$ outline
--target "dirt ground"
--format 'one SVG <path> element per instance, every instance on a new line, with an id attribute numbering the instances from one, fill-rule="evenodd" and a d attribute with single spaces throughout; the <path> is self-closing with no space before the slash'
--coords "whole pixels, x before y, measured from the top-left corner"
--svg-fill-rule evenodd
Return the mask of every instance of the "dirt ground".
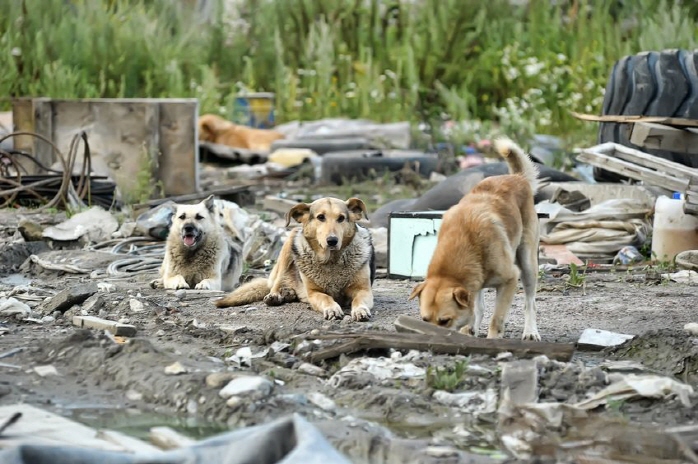
<path id="1" fill-rule="evenodd" d="M 101 253 L 71 250 L 51 251 L 43 242 L 9 243 L 15 226 L 13 212 L 2 212 L 6 243 L 0 246 L 0 297 L 13 291 L 37 297 L 27 300 L 35 313 L 28 321 L 6 316 L 0 319 L 0 354 L 21 348 L 15 355 L 0 358 L 0 404 L 31 403 L 96 427 L 105 427 L 143 436 L 151 426 L 166 424 L 198 439 L 226 429 L 262 423 L 296 411 L 318 425 L 334 445 L 357 462 L 494 462 L 508 459 L 496 432 L 496 398 L 499 391 L 502 361 L 485 356 L 449 356 L 418 352 L 373 351 L 366 356 L 345 356 L 312 366 L 303 354 L 318 347 L 312 336 L 330 332 L 376 330 L 395 332 L 394 323 L 399 315 L 418 316 L 417 302 L 406 300 L 414 283 L 378 278 L 375 284 L 375 308 L 370 322 L 327 321 L 301 303 L 272 308 L 260 304 L 221 310 L 211 304 L 217 293 L 151 290 L 147 283 L 154 274 L 110 281 L 111 286 L 65 311 L 43 314 L 43 301 L 61 290 L 86 283 L 106 283 L 84 275 L 47 271 L 26 260 L 31 255 L 72 258 L 90 270 L 105 266 L 112 258 Z M 603 364 L 607 359 L 643 361 L 644 372 L 667 375 L 698 386 L 698 340 L 683 333 L 683 325 L 697 320 L 698 286 L 648 278 L 646 270 L 630 271 L 586 274 L 583 288 L 569 287 L 564 274 L 542 274 L 537 302 L 539 330 L 544 341 L 575 343 L 584 329 L 593 328 L 639 336 L 619 349 L 600 352 L 578 351 L 570 364 L 538 359 L 538 402 L 576 403 L 606 388 L 619 373 Z M 663 426 L 697 424 L 698 399 L 692 394 L 690 406 L 671 395 L 667 398 L 618 401 L 594 413 L 634 423 Z M 90 315 L 134 325 L 138 334 L 122 344 L 99 331 L 73 327 L 74 315 Z M 271 383 L 270 391 L 226 401 L 218 393 L 229 381 L 244 375 L 260 376 Z M 523 295 L 518 292 L 504 336 L 518 339 L 523 325 Z M 491 313 L 494 293 L 487 292 L 483 331 Z M 52 365 L 58 375 L 39 375 L 34 367 Z M 167 373 L 165 368 L 176 363 L 179 374 Z M 452 395 L 474 393 L 470 400 Z M 455 373 L 449 385 L 445 373 Z"/>

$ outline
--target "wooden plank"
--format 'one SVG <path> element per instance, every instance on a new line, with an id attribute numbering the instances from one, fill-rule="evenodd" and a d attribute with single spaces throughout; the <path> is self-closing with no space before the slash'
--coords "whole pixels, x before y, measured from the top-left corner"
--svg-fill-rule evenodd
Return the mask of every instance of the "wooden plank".
<path id="1" fill-rule="evenodd" d="M 34 118 L 34 132 L 45 137 L 47 139 L 53 141 L 55 128 L 54 119 L 55 118 L 54 109 L 51 99 L 47 98 L 37 98 L 32 100 L 32 107 Z M 50 167 L 54 162 L 58 160 L 58 156 L 54 151 L 52 146 L 48 143 L 38 138 L 33 137 L 34 147 L 32 152 L 35 159 L 46 167 Z M 67 157 L 67 152 L 62 154 Z"/>
<path id="2" fill-rule="evenodd" d="M 647 168 L 633 164 L 629 162 L 596 152 L 585 150 L 576 157 L 579 160 L 587 163 L 627 177 L 648 182 L 655 185 L 663 187 L 669 190 L 684 192 L 688 186 L 688 181 L 673 178 L 664 174 L 658 173 Z"/>
<path id="3" fill-rule="evenodd" d="M 526 341 L 515 339 L 489 339 L 467 336 L 456 331 L 441 327 L 407 316 L 399 316 L 395 322 L 397 333 L 378 331 L 370 331 L 355 333 L 334 333 L 317 336 L 313 336 L 314 339 L 353 339 L 347 343 L 316 352 L 311 355 L 312 362 L 339 356 L 340 354 L 375 348 L 414 349 L 446 354 L 462 354 L 479 353 L 493 355 L 506 351 L 512 352 L 515 356 L 530 357 L 543 354 L 552 359 L 570 361 L 575 349 L 573 344 Z"/>
<path id="4" fill-rule="evenodd" d="M 170 196 L 196 193 L 199 188 L 199 171 L 197 137 L 197 125 L 198 103 L 196 99 L 191 100 L 159 101 L 159 144 L 160 156 L 158 160 L 158 178 L 162 181 L 165 195 Z"/>
<path id="5" fill-rule="evenodd" d="M 698 127 L 698 120 L 693 119 L 651 116 L 629 115 L 605 115 L 601 116 L 595 115 L 577 113 L 570 110 L 570 114 L 574 117 L 581 120 L 595 122 L 635 123 L 642 122 L 657 123 L 680 127 Z"/>
<path id="6" fill-rule="evenodd" d="M 73 316 L 72 322 L 74 326 L 81 328 L 90 328 L 100 330 L 106 330 L 116 336 L 131 337 L 135 336 L 137 331 L 135 326 L 107 320 L 94 316 Z"/>
<path id="7" fill-rule="evenodd" d="M 0 422 L 17 413 L 22 413 L 21 418 L 5 430 L 0 441 L 0 449 L 15 447 L 20 444 L 35 444 L 59 446 L 72 446 L 82 448 L 127 452 L 135 451 L 131 443 L 124 441 L 117 443 L 100 438 L 96 430 L 87 426 L 50 412 L 25 404 L 0 406 Z"/>
<path id="8" fill-rule="evenodd" d="M 654 149 L 693 154 L 698 154 L 698 132 L 679 129 L 674 127 L 655 123 L 639 122 L 633 125 L 630 141 L 635 145 L 647 148 Z"/>
<path id="9" fill-rule="evenodd" d="M 11 132 L 34 132 L 34 116 L 32 98 L 17 98 L 12 101 L 13 128 L 9 128 Z M 12 138 L 14 149 L 30 154 L 34 154 L 34 144 L 35 138 L 28 135 L 20 135 Z M 22 156 L 14 158 L 29 174 L 40 174 L 41 169 L 34 163 Z"/>

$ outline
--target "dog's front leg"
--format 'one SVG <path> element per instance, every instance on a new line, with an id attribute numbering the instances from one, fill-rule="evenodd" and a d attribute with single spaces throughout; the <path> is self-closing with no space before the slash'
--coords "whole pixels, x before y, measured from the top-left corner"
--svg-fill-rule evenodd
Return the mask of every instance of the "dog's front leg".
<path id="1" fill-rule="evenodd" d="M 163 287 L 166 289 L 189 289 L 190 287 L 183 276 L 178 274 L 170 277 L 163 277 L 162 282 L 163 280 Z"/>
<path id="2" fill-rule="evenodd" d="M 466 325 L 460 329 L 460 333 L 477 337 L 479 334 L 479 330 L 481 325 L 484 312 L 484 290 L 482 289 L 477 292 L 475 301 L 474 302 L 474 318 L 469 320 L 471 320 L 473 325 Z"/>
<path id="3" fill-rule="evenodd" d="M 196 283 L 195 289 L 200 290 L 209 290 L 220 291 L 222 287 L 221 282 L 221 276 L 215 276 L 210 278 L 201 280 L 197 285 Z"/>
<path id="4" fill-rule="evenodd" d="M 518 272 L 516 272 L 513 277 L 507 280 L 498 286 L 496 290 L 496 300 L 494 313 L 490 322 L 487 338 L 499 338 L 503 337 L 506 319 L 513 301 L 518 282 Z"/>
<path id="5" fill-rule="evenodd" d="M 323 314 L 325 319 L 331 320 L 334 319 L 341 319 L 344 317 L 344 313 L 340 305 L 330 296 L 322 292 L 308 289 L 308 299 L 309 303 L 313 309 Z"/>
<path id="6" fill-rule="evenodd" d="M 370 269 L 367 265 L 361 272 L 357 282 L 349 286 L 346 290 L 346 295 L 352 300 L 351 309 L 351 316 L 354 321 L 367 321 L 371 316 L 371 310 L 374 304 L 370 278 Z"/>

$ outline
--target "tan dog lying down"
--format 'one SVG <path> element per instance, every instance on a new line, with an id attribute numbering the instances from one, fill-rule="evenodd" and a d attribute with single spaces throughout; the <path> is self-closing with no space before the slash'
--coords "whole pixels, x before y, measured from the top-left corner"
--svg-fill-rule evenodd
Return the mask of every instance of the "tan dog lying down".
<path id="1" fill-rule="evenodd" d="M 525 294 L 523 339 L 540 340 L 536 322 L 535 300 L 538 268 L 539 224 L 533 198 L 538 185 L 538 170 L 521 148 L 509 139 L 497 139 L 494 146 L 508 163 L 511 174 L 490 177 L 483 180 L 444 214 L 434 254 L 428 268 L 425 280 L 414 288 L 409 299 L 419 296 L 420 313 L 423 319 L 442 326 L 458 329 L 463 333 L 477 336 L 482 321 L 484 306 L 483 288 L 496 288 L 496 300 L 494 313 L 489 325 L 488 338 L 503 337 L 506 319 L 515 294 L 520 275 Z"/>
<path id="2" fill-rule="evenodd" d="M 237 306 L 252 303 L 263 299 L 267 305 L 274 306 L 299 300 L 309 304 L 315 310 L 323 314 L 326 319 L 340 319 L 344 317 L 342 306 L 350 306 L 352 319 L 358 321 L 370 319 L 373 303 L 372 286 L 375 275 L 375 255 L 370 232 L 356 223 L 366 215 L 366 207 L 359 198 L 351 198 L 345 201 L 334 198 L 326 197 L 317 200 L 310 204 L 301 203 L 293 207 L 286 216 L 287 226 L 292 218 L 302 225 L 292 231 L 281 250 L 279 258 L 268 279 L 256 279 L 240 287 L 227 296 L 217 301 L 215 306 L 222 307 Z"/>
<path id="3" fill-rule="evenodd" d="M 235 124 L 219 116 L 212 114 L 206 114 L 199 117 L 198 124 L 199 140 L 228 146 L 232 147 L 253 150 L 269 150 L 273 141 L 285 138 L 284 135 L 274 130 L 262 129 L 257 129 Z"/>

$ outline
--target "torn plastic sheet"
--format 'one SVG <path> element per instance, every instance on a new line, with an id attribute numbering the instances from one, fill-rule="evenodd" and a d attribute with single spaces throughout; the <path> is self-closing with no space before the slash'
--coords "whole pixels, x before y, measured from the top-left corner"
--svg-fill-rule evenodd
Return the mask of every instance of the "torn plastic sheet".
<path id="1" fill-rule="evenodd" d="M 266 424 L 242 429 L 219 435 L 203 440 L 185 448 L 160 452 L 142 452 L 130 453 L 88 449 L 69 446 L 57 446 L 26 443 L 0 452 L 0 463 L 7 464 L 90 464 L 94 463 L 111 464 L 183 464 L 208 462 L 222 464 L 325 464 L 330 463 L 347 464 L 351 462 L 337 451 L 332 446 L 316 428 L 300 416 L 295 414 Z"/>
<path id="2" fill-rule="evenodd" d="M 694 394 L 691 386 L 663 376 L 630 374 L 602 390 L 590 398 L 574 404 L 554 403 L 528 403 L 516 406 L 504 394 L 499 409 L 498 432 L 501 442 L 507 450 L 519 459 L 528 459 L 532 456 L 554 455 L 558 459 L 565 457 L 598 456 L 618 458 L 624 451 L 628 453 L 629 461 L 621 460 L 613 462 L 640 462 L 655 463 L 666 462 L 659 459 L 685 459 L 690 451 L 677 446 L 678 440 L 663 432 L 633 426 L 592 413 L 591 410 L 608 403 L 637 397 L 652 398 L 663 398 L 675 395 L 686 407 L 690 407 L 690 395 Z M 636 436 L 647 436 L 647 441 L 637 441 Z M 648 458 L 640 461 L 635 460 L 638 456 Z M 628 439 L 634 446 L 626 447 Z M 663 448 L 657 447 L 658 442 Z M 631 447 L 633 452 L 627 452 Z"/>
<path id="3" fill-rule="evenodd" d="M 541 230 L 540 241 L 547 244 L 565 244 L 572 253 L 581 258 L 609 255 L 614 255 L 624 247 L 630 245 L 639 247 L 644 243 L 653 228 L 648 218 L 650 210 L 633 199 L 611 199 L 598 204 L 580 212 L 573 212 L 558 204 L 545 201 L 536 205 L 536 212 L 549 214 L 549 219 L 541 222 Z"/>
<path id="4" fill-rule="evenodd" d="M 277 126 L 275 130 L 285 134 L 287 139 L 331 139 L 355 137 L 363 137 L 369 139 L 375 146 L 390 148 L 409 149 L 411 141 L 411 130 L 409 122 L 379 123 L 368 120 L 358 120 L 343 118 L 328 118 L 320 120 L 307 122 L 294 121 Z"/>
<path id="5" fill-rule="evenodd" d="M 109 212 L 98 206 L 95 206 L 87 210 L 76 214 L 67 220 L 59 224 L 47 227 L 43 232 L 42 237 L 57 241 L 73 241 L 81 239 L 91 242 L 101 242 L 110 239 L 112 234 L 118 229 L 119 225 L 117 220 Z"/>

